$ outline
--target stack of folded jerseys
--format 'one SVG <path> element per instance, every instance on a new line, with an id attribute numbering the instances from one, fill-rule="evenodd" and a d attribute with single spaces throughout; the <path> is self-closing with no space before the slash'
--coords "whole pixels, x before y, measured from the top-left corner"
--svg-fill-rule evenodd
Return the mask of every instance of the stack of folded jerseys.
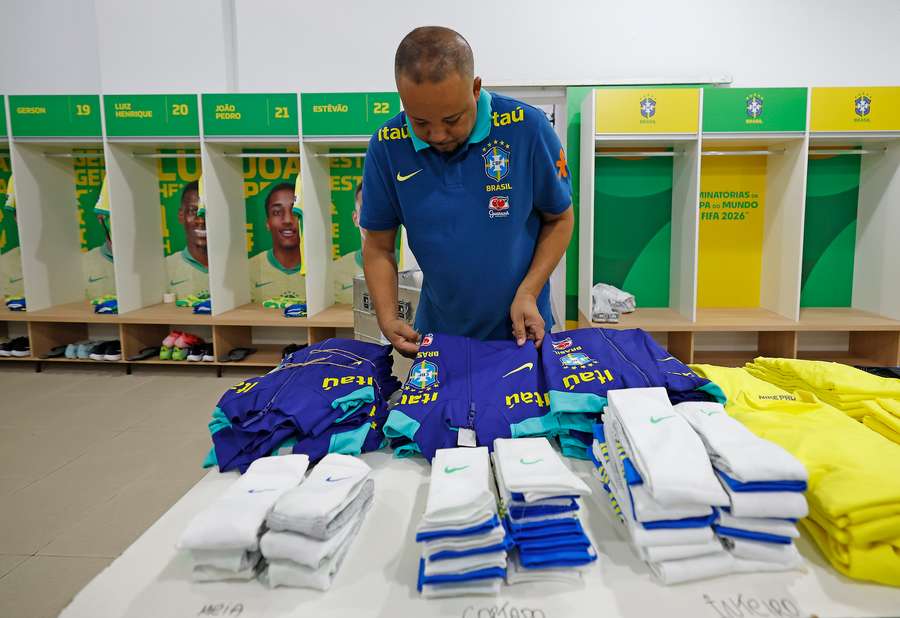
<path id="1" fill-rule="evenodd" d="M 370 467 L 361 460 L 347 455 L 329 454 L 319 462 L 301 485 L 287 492 L 278 499 L 267 518 L 268 529 L 260 540 L 260 550 L 268 565 L 259 577 L 269 587 L 286 586 L 328 590 L 362 525 L 373 500 L 374 482 L 370 477 Z"/>
<path id="2" fill-rule="evenodd" d="M 280 496 L 300 484 L 310 462 L 306 454 L 259 458 L 248 469 L 229 489 L 206 509 L 195 516 L 179 540 L 178 547 L 189 551 L 193 562 L 193 580 L 198 581 L 252 580 L 262 567 L 259 549 L 259 537 L 268 513 Z"/>
<path id="3" fill-rule="evenodd" d="M 438 449 L 434 455 L 426 508 L 417 530 L 416 541 L 421 544 L 421 556 L 419 564 L 417 588 L 423 597 L 444 597 L 473 594 L 496 594 L 506 574 L 508 539 L 498 517 L 496 496 L 493 490 L 488 452 L 487 447 Z"/>
<path id="4" fill-rule="evenodd" d="M 637 388 L 608 391 L 609 404 L 604 424 L 595 426 L 594 458 L 601 480 L 610 496 L 610 502 L 638 555 L 647 562 L 655 576 L 664 584 L 674 584 L 732 573 L 734 559 L 716 538 L 712 526 L 716 518 L 716 506 L 728 506 L 729 501 L 712 468 L 703 443 L 687 422 L 674 411 L 663 388 Z"/>
<path id="5" fill-rule="evenodd" d="M 674 404 L 684 401 L 726 401 L 716 385 L 698 375 L 656 343 L 645 331 L 638 329 L 619 330 L 592 328 L 550 334 L 541 349 L 541 361 L 549 402 L 549 412 L 531 435 L 559 435 L 563 452 L 567 456 L 590 459 L 593 425 L 602 421 L 602 413 L 607 404 L 607 391 L 615 389 L 663 387 Z"/>
<path id="6" fill-rule="evenodd" d="M 807 392 L 793 394 L 752 376 L 745 369 L 695 365 L 693 369 L 718 383 L 728 395 L 727 412 L 756 435 L 780 445 L 803 464 L 809 475 L 807 497 L 810 515 L 800 521 L 833 566 L 847 576 L 896 586 L 900 585 L 900 448 Z"/>
<path id="7" fill-rule="evenodd" d="M 387 399 L 401 386 L 391 371 L 393 361 L 390 347 L 351 340 L 330 339 L 297 351 L 285 358 L 275 370 L 263 376 L 246 380 L 232 387 L 219 401 L 209 425 L 214 446 L 204 465 L 218 465 L 221 471 L 236 469 L 243 471 L 257 458 L 277 453 L 290 452 L 308 454 L 312 462 L 330 453 L 355 455 L 380 448 L 384 441 L 382 427 L 388 413 Z"/>
<path id="8" fill-rule="evenodd" d="M 803 560 L 792 541 L 799 536 L 796 521 L 808 514 L 808 505 L 803 493 L 807 488 L 807 471 L 799 460 L 776 444 L 758 437 L 739 422 L 729 416 L 721 404 L 710 402 L 685 402 L 674 406 L 674 410 L 695 430 L 703 442 L 715 471 L 729 497 L 730 506 L 724 507 L 713 527 L 717 535 L 734 558 L 734 572 L 781 571 L 802 568 Z"/>
<path id="9" fill-rule="evenodd" d="M 819 399 L 838 409 L 894 442 L 900 444 L 900 379 L 880 377 L 841 363 L 819 361 L 767 358 L 761 357 L 744 366 L 750 374 L 790 392 L 803 391 L 811 392 Z"/>
<path id="10" fill-rule="evenodd" d="M 554 581 L 579 582 L 585 569 L 597 559 L 597 555 L 579 520 L 580 498 L 591 493 L 590 488 L 567 467 L 546 438 L 496 439 L 493 454 L 496 480 L 505 513 L 504 522 L 513 540 L 515 549 L 511 556 L 507 578 L 509 584 L 549 580 Z"/>

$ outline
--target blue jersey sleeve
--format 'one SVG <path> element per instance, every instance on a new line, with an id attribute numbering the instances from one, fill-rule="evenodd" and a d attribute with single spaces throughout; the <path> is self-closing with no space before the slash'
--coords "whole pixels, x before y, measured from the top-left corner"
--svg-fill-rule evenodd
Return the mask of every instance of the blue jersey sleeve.
<path id="1" fill-rule="evenodd" d="M 542 112 L 537 114 L 538 130 L 532 158 L 533 198 L 534 207 L 543 212 L 551 214 L 559 214 L 565 211 L 572 203 L 571 179 L 566 160 L 565 151 L 553 128 Z"/>
<path id="2" fill-rule="evenodd" d="M 362 201 L 360 217 L 360 227 L 367 230 L 380 231 L 395 229 L 401 224 L 399 204 L 392 181 L 384 152 L 384 146 L 378 143 L 373 135 L 368 147 L 364 165 L 363 178 Z"/>

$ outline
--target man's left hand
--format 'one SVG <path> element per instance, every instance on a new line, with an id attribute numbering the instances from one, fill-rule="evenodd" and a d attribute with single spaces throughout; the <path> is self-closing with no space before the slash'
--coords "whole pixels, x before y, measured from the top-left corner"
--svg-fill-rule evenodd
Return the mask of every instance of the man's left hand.
<path id="1" fill-rule="evenodd" d="M 540 347 L 545 334 L 545 323 L 537 307 L 535 296 L 529 293 L 519 291 L 515 296 L 510 309 L 510 316 L 512 321 L 513 335 L 518 345 L 522 347 L 527 339 L 533 340 L 536 347 Z"/>

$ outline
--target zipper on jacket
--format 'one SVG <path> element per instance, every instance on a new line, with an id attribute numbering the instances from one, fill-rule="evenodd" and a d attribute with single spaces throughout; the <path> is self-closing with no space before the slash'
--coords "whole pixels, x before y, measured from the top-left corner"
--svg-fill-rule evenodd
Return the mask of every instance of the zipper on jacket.
<path id="1" fill-rule="evenodd" d="M 641 368 L 626 355 L 621 350 L 605 333 L 603 329 L 598 329 L 608 343 L 612 347 L 617 351 L 621 358 L 632 366 L 644 377 L 647 387 L 653 386 L 649 377 Z"/>

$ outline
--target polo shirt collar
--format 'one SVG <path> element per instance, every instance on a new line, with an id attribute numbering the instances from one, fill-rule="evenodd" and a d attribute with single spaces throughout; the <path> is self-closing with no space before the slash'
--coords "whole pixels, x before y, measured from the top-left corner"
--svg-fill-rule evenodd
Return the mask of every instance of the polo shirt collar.
<path id="1" fill-rule="evenodd" d="M 475 123 L 466 144 L 478 143 L 488 137 L 490 131 L 492 108 L 492 95 L 483 87 L 480 92 L 480 96 L 477 104 L 476 119 Z M 418 138 L 410 125 L 408 117 L 406 117 L 405 122 L 408 130 L 409 136 L 416 152 L 423 150 L 430 147 L 426 142 Z"/>

